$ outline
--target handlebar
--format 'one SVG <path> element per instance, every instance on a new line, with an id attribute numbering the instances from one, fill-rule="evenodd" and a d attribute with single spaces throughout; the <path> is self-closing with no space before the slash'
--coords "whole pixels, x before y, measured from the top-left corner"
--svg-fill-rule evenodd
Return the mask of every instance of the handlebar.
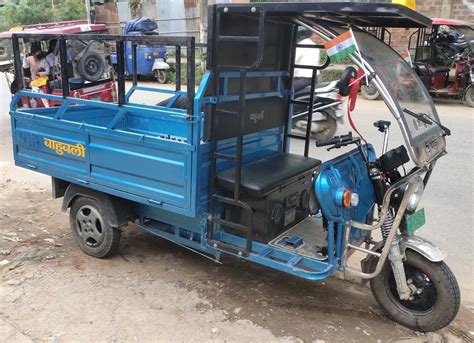
<path id="1" fill-rule="evenodd" d="M 353 137 L 351 132 L 350 132 L 346 135 L 336 136 L 330 139 L 324 140 L 319 140 L 315 141 L 316 147 L 319 147 L 331 145 L 342 145 L 351 143 L 353 141 Z"/>

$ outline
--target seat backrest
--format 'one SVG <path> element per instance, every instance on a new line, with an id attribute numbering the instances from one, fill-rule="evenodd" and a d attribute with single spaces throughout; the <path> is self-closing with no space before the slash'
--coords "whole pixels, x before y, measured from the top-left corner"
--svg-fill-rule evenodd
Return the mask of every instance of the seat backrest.
<path id="1" fill-rule="evenodd" d="M 241 129 L 241 124 L 239 119 L 236 115 L 230 114 L 220 114 L 218 122 L 217 139 L 222 139 L 236 137 L 240 131 L 245 134 L 251 133 L 277 127 L 284 126 L 286 122 L 287 114 L 287 103 L 286 99 L 275 97 L 268 97 L 270 98 L 247 100 L 246 102 L 243 128 Z M 238 111 L 238 104 L 235 102 L 227 102 L 219 105 L 219 110 L 228 111 Z M 209 127 L 210 113 L 206 110 L 204 140 L 209 140 L 210 134 Z"/>
<path id="2" fill-rule="evenodd" d="M 226 14 L 221 13 L 219 28 L 215 22 L 210 22 L 208 41 L 208 68 L 221 76 L 229 70 L 238 70 L 239 68 L 226 68 L 226 66 L 248 66 L 253 64 L 257 55 L 257 46 L 255 42 L 218 41 L 218 36 L 232 36 L 236 37 L 257 36 L 259 24 L 259 14 L 246 14 L 230 12 Z M 217 139 L 223 139 L 237 136 L 240 132 L 246 134 L 282 126 L 287 123 L 289 96 L 272 96 L 268 95 L 245 100 L 244 123 L 242 128 L 237 116 L 228 112 L 238 113 L 240 108 L 239 100 L 231 101 L 225 100 L 216 105 L 216 112 L 220 111 L 217 129 Z M 269 71 L 290 72 L 290 65 L 292 26 L 267 18 L 264 25 L 263 54 L 262 63 L 251 72 L 264 72 Z M 277 87 L 278 78 L 273 76 L 246 77 L 246 94 L 262 94 L 274 91 Z M 222 89 L 226 88 L 225 94 L 238 97 L 240 79 L 237 77 L 227 78 L 227 82 L 220 82 L 220 95 L 224 94 Z M 204 127 L 204 140 L 208 140 L 210 136 L 210 112 L 206 111 Z M 284 90 L 289 88 L 289 77 L 281 78 L 280 89 Z M 208 93 L 217 96 L 211 86 Z"/>

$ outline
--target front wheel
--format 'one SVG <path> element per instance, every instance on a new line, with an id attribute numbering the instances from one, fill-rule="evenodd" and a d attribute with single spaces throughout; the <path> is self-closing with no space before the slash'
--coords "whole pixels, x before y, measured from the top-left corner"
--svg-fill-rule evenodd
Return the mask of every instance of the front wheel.
<path id="1" fill-rule="evenodd" d="M 470 85 L 466 91 L 465 94 L 465 99 L 464 97 L 466 104 L 470 107 L 474 107 L 474 85 Z"/>
<path id="2" fill-rule="evenodd" d="M 414 251 L 406 250 L 406 259 L 403 263 L 407 280 L 415 286 L 417 290 L 410 300 L 400 300 L 395 280 L 389 261 L 385 265 L 380 274 L 370 281 L 371 289 L 376 300 L 390 318 L 411 329 L 426 332 L 438 330 L 446 326 L 455 318 L 460 306 L 460 292 L 458 284 L 452 272 L 444 262 L 432 262 Z"/>
<path id="3" fill-rule="evenodd" d="M 158 83 L 163 84 L 165 84 L 167 80 L 166 70 L 155 70 L 155 72 L 154 73 Z"/>

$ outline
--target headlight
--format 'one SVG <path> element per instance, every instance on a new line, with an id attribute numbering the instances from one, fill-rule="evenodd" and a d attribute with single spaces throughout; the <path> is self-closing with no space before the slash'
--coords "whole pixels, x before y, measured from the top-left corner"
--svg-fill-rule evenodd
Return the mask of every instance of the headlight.
<path id="1" fill-rule="evenodd" d="M 421 177 L 417 177 L 414 181 L 414 191 L 410 197 L 408 201 L 407 208 L 407 210 L 412 211 L 416 210 L 417 207 L 422 197 L 424 189 L 424 185 L 423 181 Z"/>

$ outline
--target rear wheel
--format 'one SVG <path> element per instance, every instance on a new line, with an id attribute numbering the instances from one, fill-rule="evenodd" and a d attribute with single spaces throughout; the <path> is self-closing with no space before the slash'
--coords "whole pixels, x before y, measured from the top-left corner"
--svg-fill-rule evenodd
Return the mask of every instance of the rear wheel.
<path id="1" fill-rule="evenodd" d="M 371 84 L 367 85 L 361 86 L 361 93 L 364 99 L 369 100 L 377 100 L 380 98 L 380 94 L 376 88 Z"/>
<path id="2" fill-rule="evenodd" d="M 459 309 L 460 301 L 460 290 L 454 275 L 447 265 L 443 262 L 432 262 L 414 251 L 407 250 L 404 265 L 406 276 L 417 289 L 417 293 L 408 300 L 401 300 L 398 295 L 395 279 L 389 262 L 387 261 L 380 274 L 370 281 L 372 292 L 378 303 L 393 320 L 414 330 L 423 331 L 436 331 L 448 325 L 455 317 Z"/>
<path id="3" fill-rule="evenodd" d="M 470 107 L 474 107 L 474 86 L 472 85 L 470 85 L 466 91 L 465 94 L 465 100 L 466 104 Z"/>
<path id="4" fill-rule="evenodd" d="M 94 199 L 87 197 L 78 197 L 73 203 L 70 210 L 70 224 L 74 237 L 82 251 L 87 254 L 94 257 L 101 258 L 109 257 L 117 252 L 120 240 L 120 230 L 109 226 L 108 222 L 108 218 L 105 217 L 104 212 L 99 202 Z"/>

